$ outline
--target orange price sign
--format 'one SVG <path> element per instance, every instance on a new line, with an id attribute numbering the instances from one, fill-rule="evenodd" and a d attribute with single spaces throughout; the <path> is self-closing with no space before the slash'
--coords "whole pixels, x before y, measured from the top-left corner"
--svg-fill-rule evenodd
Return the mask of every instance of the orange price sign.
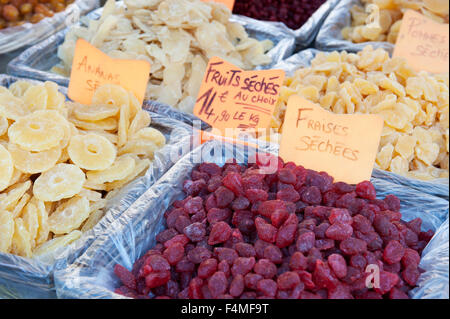
<path id="1" fill-rule="evenodd" d="M 289 99 L 284 124 L 280 148 L 280 156 L 287 162 L 291 161 L 306 168 L 318 171 L 324 171 L 334 177 L 336 181 L 356 184 L 366 180 L 370 180 L 378 149 L 384 122 L 383 118 L 377 115 L 354 114 L 348 115 L 336 114 L 326 111 L 320 106 L 294 95 Z"/>
<path id="2" fill-rule="evenodd" d="M 199 93 L 194 110 L 194 114 L 205 122 L 224 133 L 226 129 L 252 130 L 261 129 L 265 129 L 269 127 L 285 76 L 285 71 L 279 70 L 245 71 L 217 57 L 213 57 L 209 62 Z"/>
<path id="3" fill-rule="evenodd" d="M 411 67 L 418 71 L 426 71 L 434 73 L 439 73 L 448 72 L 449 66 L 449 29 L 448 24 L 444 24 L 438 23 L 412 10 L 408 10 L 404 16 L 393 55 L 395 57 L 402 57 L 406 59 Z"/>
<path id="4" fill-rule="evenodd" d="M 76 45 L 70 81 L 68 91 L 68 97 L 77 102 L 84 104 L 91 104 L 93 95 L 96 89 L 102 85 L 107 84 L 117 84 L 134 93 L 142 105 L 145 95 L 150 73 L 151 64 L 146 61 L 138 60 L 131 60 L 113 59 L 83 39 L 78 39 Z"/>
<path id="5" fill-rule="evenodd" d="M 231 11 L 233 10 L 235 2 L 235 0 L 203 0 L 201 1 L 208 2 L 217 2 L 225 4 Z"/>

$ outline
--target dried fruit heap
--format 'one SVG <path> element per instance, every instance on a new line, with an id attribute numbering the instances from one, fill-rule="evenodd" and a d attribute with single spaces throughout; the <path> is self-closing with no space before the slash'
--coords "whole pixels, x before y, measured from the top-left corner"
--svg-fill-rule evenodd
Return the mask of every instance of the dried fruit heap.
<path id="1" fill-rule="evenodd" d="M 246 0 L 237 0 L 233 12 L 260 20 L 267 21 L 276 21 L 285 23 L 290 28 L 296 30 L 303 26 L 314 13 L 327 0 L 262 0 L 258 1 Z"/>
<path id="2" fill-rule="evenodd" d="M 374 186 L 369 182 L 363 182 L 355 186 L 333 182 L 333 178 L 326 174 L 308 170 L 291 163 L 284 164 L 279 160 L 279 171 L 271 175 L 261 175 L 257 165 L 248 168 L 231 163 L 222 168 L 214 164 L 201 164 L 192 173 L 192 179 L 183 183 L 187 198 L 177 202 L 164 214 L 167 228 L 156 236 L 157 245 L 136 262 L 131 272 L 120 265 L 115 266 L 115 272 L 124 285 L 115 292 L 133 298 L 148 298 L 149 293 L 159 298 L 301 298 L 408 298 L 407 292 L 416 285 L 420 272 L 418 268 L 421 252 L 433 235 L 431 231 L 421 232 L 421 219 L 416 219 L 407 223 L 401 220 L 400 200 L 391 194 L 383 200 L 377 199 Z M 368 275 L 365 271 L 368 265 L 376 265 L 380 271 L 380 286 L 369 290 L 364 283 Z"/>
<path id="3" fill-rule="evenodd" d="M 325 109 L 338 114 L 348 114 L 361 113 L 378 114 L 384 118 L 385 123 L 376 160 L 377 168 L 412 178 L 424 180 L 432 180 L 438 178 L 448 178 L 449 174 L 449 73 L 431 74 L 424 72 L 417 72 L 401 58 L 390 58 L 388 53 L 382 49 L 374 50 L 372 46 L 367 46 L 356 54 L 344 52 L 320 53 L 312 60 L 310 67 L 299 68 L 292 77 L 287 78 L 283 86 L 272 123 L 273 131 L 282 130 L 288 100 L 290 96 L 297 94 L 312 102 L 319 104 Z"/>
<path id="4" fill-rule="evenodd" d="M 125 8 L 115 4 L 115 0 L 108 0 L 105 5 L 100 20 L 91 20 L 88 27 L 76 26 L 69 30 L 62 45 L 58 48 L 58 56 L 61 60 L 61 65 L 53 68 L 54 72 L 69 76 L 72 65 L 75 46 L 78 39 L 83 38 L 113 58 L 146 60 L 151 63 L 151 75 L 146 94 L 147 98 L 171 105 L 185 112 L 192 113 L 198 93 L 209 59 L 218 56 L 244 69 L 254 69 L 257 65 L 268 65 L 272 59 L 265 53 L 273 47 L 271 40 L 259 41 L 250 37 L 242 25 L 230 21 L 231 11 L 220 3 L 197 0 L 168 0 L 138 1 L 124 0 Z"/>
<path id="5" fill-rule="evenodd" d="M 351 41 L 355 43 L 374 41 L 386 41 L 395 44 L 400 30 L 404 13 L 408 10 L 414 10 L 439 23 L 449 23 L 449 0 L 418 0 L 414 1 L 406 0 L 361 0 L 361 4 L 355 5 L 350 9 L 352 20 L 351 26 L 345 27 L 342 31 L 343 38 Z M 371 23 L 376 20 L 379 24 Z"/>
<path id="6" fill-rule="evenodd" d="M 92 106 L 66 102 L 65 96 L 58 91 L 58 86 L 51 82 L 36 86 L 26 81 L 17 81 L 7 89 L 0 86 L 0 253 L 10 253 L 25 257 L 34 257 L 49 253 L 78 239 L 82 233 L 92 228 L 103 217 L 105 204 L 119 189 L 146 171 L 155 152 L 165 144 L 165 136 L 149 126 L 151 121 L 149 113 L 143 110 L 133 94 L 115 85 L 104 85 L 95 92 Z"/>
<path id="7" fill-rule="evenodd" d="M 0 0 L 0 30 L 4 28 L 11 27 L 23 24 L 27 22 L 36 23 L 47 17 L 52 17 L 55 13 L 63 11 L 70 4 L 74 2 L 74 0 Z"/>

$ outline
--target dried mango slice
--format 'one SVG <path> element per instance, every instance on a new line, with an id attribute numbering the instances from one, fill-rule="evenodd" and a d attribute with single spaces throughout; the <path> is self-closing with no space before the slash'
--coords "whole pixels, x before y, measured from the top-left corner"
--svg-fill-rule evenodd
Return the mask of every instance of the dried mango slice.
<path id="1" fill-rule="evenodd" d="M 48 222 L 50 227 L 50 231 L 58 235 L 70 233 L 70 232 L 79 228 L 82 224 L 89 216 L 89 202 L 86 198 L 80 197 L 74 197 L 63 204 L 59 206 L 53 214 L 49 216 Z"/>
<path id="2" fill-rule="evenodd" d="M 71 164 L 61 164 L 56 164 L 56 166 L 40 175 L 36 180 L 34 184 L 33 191 L 34 196 L 38 199 L 45 202 L 53 202 L 72 197 L 79 193 L 82 189 L 85 179 L 85 173 L 78 167 Z"/>
<path id="3" fill-rule="evenodd" d="M 96 134 L 87 134 L 85 135 L 79 135 L 72 137 L 68 150 L 71 160 L 79 167 L 89 170 L 105 170 L 113 164 L 117 155 L 116 147 L 108 140 L 104 137 Z"/>

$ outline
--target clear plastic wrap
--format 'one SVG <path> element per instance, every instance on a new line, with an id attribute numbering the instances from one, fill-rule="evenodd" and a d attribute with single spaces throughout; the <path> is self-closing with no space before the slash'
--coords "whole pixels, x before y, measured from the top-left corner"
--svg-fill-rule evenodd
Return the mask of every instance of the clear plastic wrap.
<path id="1" fill-rule="evenodd" d="M 233 20 L 245 25 L 250 25 L 256 28 L 264 31 L 270 26 L 278 30 L 283 33 L 291 35 L 295 38 L 297 51 L 309 47 L 314 41 L 324 21 L 340 0 L 328 0 L 314 13 L 302 27 L 296 30 L 291 29 L 281 22 L 262 21 L 241 15 L 235 15 Z"/>
<path id="2" fill-rule="evenodd" d="M 41 41 L 49 36 L 73 23 L 77 23 L 77 17 L 95 9 L 100 5 L 100 0 L 76 0 L 73 4 L 69 5 L 65 10 L 54 15 L 53 17 L 44 19 L 36 24 L 26 23 L 20 26 L 0 30 L 0 54 L 6 53 L 29 45 L 33 45 Z"/>
<path id="3" fill-rule="evenodd" d="M 188 178 L 195 165 L 192 160 L 201 158 L 203 162 L 213 162 L 222 166 L 229 158 L 238 158 L 245 162 L 250 156 L 254 156 L 255 149 L 223 143 L 216 141 L 210 141 L 199 147 L 179 161 L 155 184 L 130 206 L 124 214 L 112 224 L 109 232 L 99 236 L 80 258 L 67 268 L 55 272 L 55 281 L 57 292 L 59 298 L 107 298 L 125 298 L 113 292 L 120 284 L 113 272 L 114 266 L 118 263 L 131 270 L 135 261 L 156 244 L 155 236 L 164 229 L 163 214 L 171 205 L 175 201 L 183 198 L 183 181 Z M 446 200 L 422 193 L 400 185 L 393 184 L 388 180 L 373 178 L 373 182 L 381 199 L 388 194 L 394 194 L 400 198 L 402 205 L 403 220 L 409 221 L 417 217 L 423 218 L 423 230 L 431 229 L 437 232 L 435 237 L 426 249 L 421 266 L 426 271 L 422 274 L 418 289 L 412 293 L 411 297 L 421 297 L 432 296 L 436 298 L 448 298 L 448 247 L 449 243 L 448 232 L 448 223 L 443 223 L 448 217 L 449 204 Z M 277 154 L 278 146 L 271 144 L 264 144 L 258 150 Z M 447 291 L 440 288 L 447 286 Z"/>
<path id="4" fill-rule="evenodd" d="M 69 78 L 54 73 L 50 71 L 53 66 L 57 65 L 60 61 L 57 55 L 58 47 L 64 42 L 65 34 L 69 30 L 65 29 L 28 49 L 10 62 L 7 70 L 8 74 L 41 80 L 51 80 L 61 85 L 68 86 L 69 82 Z M 244 26 L 249 35 L 259 40 L 269 39 L 274 42 L 274 46 L 267 54 L 272 58 L 273 62 L 269 65 L 264 66 L 265 69 L 271 69 L 273 65 L 278 63 L 292 54 L 295 48 L 295 40 L 292 35 L 287 34 L 275 26 L 270 25 L 261 26 L 261 22 L 255 23 L 246 22 Z M 80 23 L 85 24 L 88 19 L 97 19 L 101 16 L 102 8 L 99 8 L 81 19 Z M 234 15 L 232 19 L 238 19 Z"/>
<path id="5" fill-rule="evenodd" d="M 136 200 L 173 166 L 171 154 L 182 154 L 189 151 L 191 143 L 192 129 L 183 123 L 149 111 L 152 120 L 151 127 L 155 128 L 162 132 L 167 140 L 167 144 L 155 153 L 154 160 L 145 174 L 124 187 L 113 197 L 109 200 L 105 209 L 106 214 L 94 228 L 83 234 L 81 238 L 68 247 L 56 251 L 49 255 L 34 259 L 28 259 L 13 255 L 0 253 L 0 298 L 56 298 L 53 280 L 53 273 L 55 269 L 60 269 L 65 267 L 82 254 L 85 249 L 101 234 L 109 231 L 110 225 Z M 0 85 L 8 86 L 18 79 L 10 76 L 0 75 Z M 37 83 L 39 81 L 31 81 Z"/>
<path id="6" fill-rule="evenodd" d="M 345 27 L 351 25 L 351 14 L 350 10 L 354 5 L 362 3 L 360 0 L 341 0 L 328 16 L 322 26 L 317 36 L 314 47 L 320 50 L 327 51 L 332 51 L 337 50 L 341 51 L 345 50 L 349 52 L 356 52 L 362 50 L 365 46 L 370 44 L 375 48 L 382 48 L 391 53 L 392 54 L 394 47 L 394 45 L 388 42 L 373 42 L 355 43 L 343 39 L 341 31 Z"/>
<path id="7" fill-rule="evenodd" d="M 436 179 L 433 181 L 423 181 L 402 176 L 391 172 L 374 169 L 373 174 L 374 177 L 383 179 L 387 179 L 397 184 L 409 187 L 428 194 L 444 198 L 449 199 L 449 179 Z M 309 67 L 311 60 L 314 59 L 315 55 L 321 51 L 314 49 L 307 49 L 292 56 L 278 64 L 274 68 L 286 70 L 287 75 L 292 75 L 297 69 L 303 67 Z"/>

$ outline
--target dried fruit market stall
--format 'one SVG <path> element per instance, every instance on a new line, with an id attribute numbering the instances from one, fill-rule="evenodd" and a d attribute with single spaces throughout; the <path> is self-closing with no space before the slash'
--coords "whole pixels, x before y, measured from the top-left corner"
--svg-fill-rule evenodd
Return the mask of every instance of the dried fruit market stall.
<path id="1" fill-rule="evenodd" d="M 0 5 L 0 299 L 303 299 L 449 299 L 449 58 L 449 1 L 436 0 L 404 1 L 385 0 L 257 1 L 193 0 L 53 1 L 3 0 Z"/>

